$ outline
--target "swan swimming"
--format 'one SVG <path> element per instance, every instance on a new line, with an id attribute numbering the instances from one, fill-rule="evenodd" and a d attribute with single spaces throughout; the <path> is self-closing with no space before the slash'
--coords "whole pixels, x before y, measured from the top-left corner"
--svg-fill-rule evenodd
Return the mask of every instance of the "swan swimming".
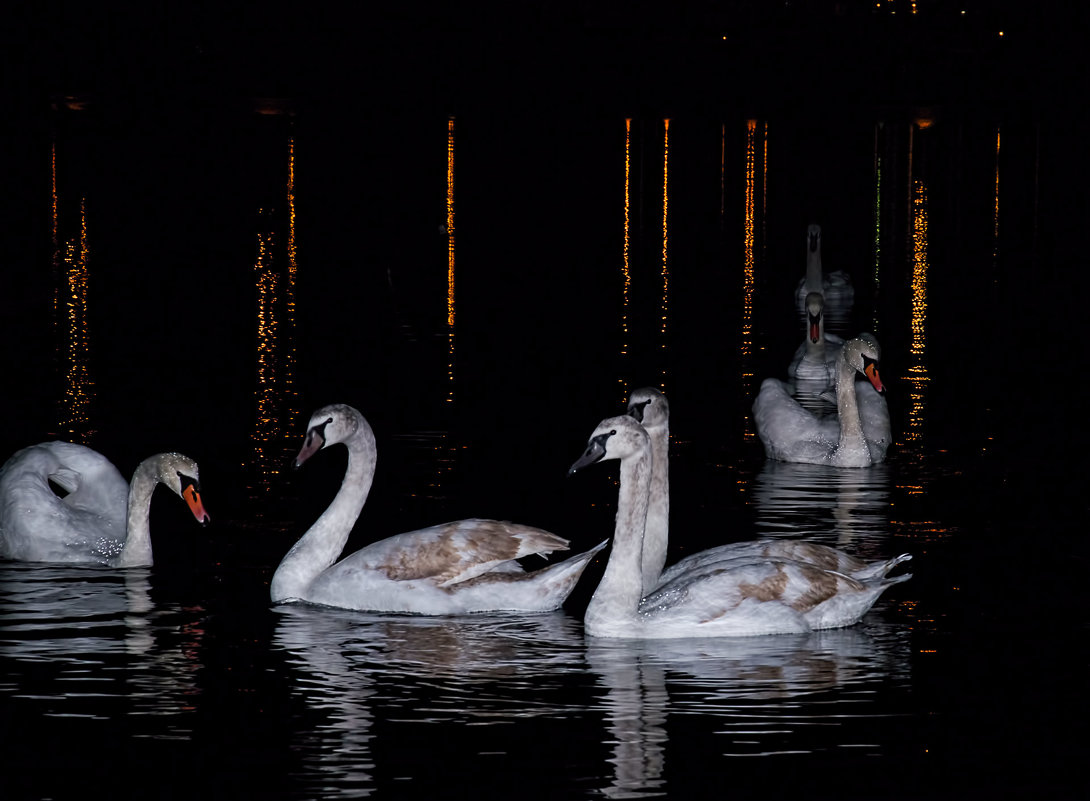
<path id="1" fill-rule="evenodd" d="M 652 457 L 648 496 L 648 508 L 641 552 L 642 592 L 646 597 L 658 586 L 668 583 L 690 571 L 714 563 L 738 559 L 791 559 L 846 574 L 857 580 L 883 577 L 898 564 L 912 558 L 908 553 L 886 560 L 867 562 L 836 548 L 808 541 L 771 538 L 722 544 L 687 556 L 664 570 L 669 537 L 669 405 L 666 397 L 658 388 L 646 387 L 631 392 L 627 413 L 641 424 L 649 435 Z"/>
<path id="2" fill-rule="evenodd" d="M 821 241 L 822 230 L 820 225 L 810 224 L 807 229 L 806 271 L 796 289 L 796 308 L 799 316 L 805 318 L 807 299 L 810 293 L 817 292 L 823 295 L 826 314 L 836 330 L 841 330 L 849 324 L 854 301 L 854 288 L 849 274 L 842 270 L 825 273 L 822 264 Z"/>
<path id="3" fill-rule="evenodd" d="M 819 292 L 810 292 L 806 299 L 806 325 L 807 333 L 803 341 L 798 347 L 788 368 L 788 376 L 795 381 L 797 391 L 813 396 L 818 396 L 835 386 L 836 362 L 844 342 L 841 337 L 825 331 L 824 296 Z"/>
<path id="4" fill-rule="evenodd" d="M 282 559 L 271 580 L 270 593 L 273 603 L 300 601 L 347 609 L 441 615 L 491 611 L 545 612 L 560 608 L 590 560 L 606 543 L 566 560 L 529 573 L 516 560 L 524 556 L 568 549 L 568 541 L 542 529 L 495 520 L 465 519 L 397 535 L 372 543 L 336 562 L 368 497 L 375 471 L 377 453 L 374 432 L 359 410 L 342 403 L 320 407 L 309 420 L 305 441 L 295 461 L 296 468 L 326 446 L 343 443 L 349 452 L 347 469 L 338 493 L 325 511 Z"/>
<path id="5" fill-rule="evenodd" d="M 647 517 L 651 471 L 651 445 L 648 433 L 634 418 L 624 415 L 603 420 L 590 437 L 586 451 L 569 469 L 570 474 L 602 460 L 620 460 L 620 484 L 613 546 L 605 572 L 587 608 L 584 621 L 587 634 L 598 637 L 635 638 L 661 638 L 782 634 L 853 625 L 861 618 L 885 589 L 911 576 L 856 578 L 812 564 L 785 559 L 735 559 L 698 566 L 679 574 L 643 598 L 641 561 L 643 533 Z"/>
<path id="6" fill-rule="evenodd" d="M 880 349 L 873 335 L 863 334 L 843 344 L 836 365 L 835 387 L 837 415 L 819 417 L 801 406 L 783 382 L 773 378 L 765 379 L 753 406 L 756 429 L 769 458 L 784 461 L 847 467 L 866 467 L 883 461 L 891 439 L 890 418 L 878 369 Z M 871 383 L 855 382 L 855 372 L 862 373 Z"/>
<path id="7" fill-rule="evenodd" d="M 54 441 L 30 446 L 13 454 L 0 470 L 0 556 L 21 561 L 105 564 L 114 567 L 147 566 L 154 564 L 149 522 L 151 498 L 157 484 L 162 483 L 186 502 L 197 521 L 204 524 L 210 519 L 200 500 L 198 465 L 190 458 L 177 453 L 160 453 L 143 460 L 135 471 L 130 485 L 110 461 L 93 449 L 73 443 Z M 56 485 L 65 493 L 62 498 L 50 485 Z"/>

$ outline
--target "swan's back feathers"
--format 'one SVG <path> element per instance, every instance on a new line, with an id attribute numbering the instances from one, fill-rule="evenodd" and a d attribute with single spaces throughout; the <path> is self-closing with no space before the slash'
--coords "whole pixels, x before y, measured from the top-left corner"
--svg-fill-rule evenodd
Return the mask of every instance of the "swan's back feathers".
<path id="1" fill-rule="evenodd" d="M 125 542 L 128 483 L 112 463 L 94 450 L 78 444 L 54 441 L 27 447 L 13 454 L 0 470 L 0 556 L 28 561 L 86 561 L 105 562 L 116 555 Z M 62 498 L 50 485 L 51 481 L 65 493 Z"/>
<path id="2" fill-rule="evenodd" d="M 513 560 L 532 554 L 546 555 L 554 551 L 569 549 L 568 541 L 556 535 L 538 528 L 501 521 L 481 519 L 467 519 L 438 525 L 388 538 L 367 546 L 346 558 L 342 564 L 375 571 L 394 581 L 426 579 L 442 587 L 448 587 L 471 579 L 498 568 L 509 573 L 521 570 Z"/>

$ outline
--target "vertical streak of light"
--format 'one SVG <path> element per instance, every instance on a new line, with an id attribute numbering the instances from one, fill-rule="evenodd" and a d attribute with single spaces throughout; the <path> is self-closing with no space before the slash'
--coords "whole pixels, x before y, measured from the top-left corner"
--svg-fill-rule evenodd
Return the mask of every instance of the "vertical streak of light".
<path id="1" fill-rule="evenodd" d="M 747 397 L 752 390 L 753 368 L 751 362 L 753 351 L 753 299 L 755 283 L 755 215 L 756 193 L 756 150 L 757 120 L 747 120 L 745 151 L 744 253 L 744 269 L 741 344 L 740 348 L 743 391 Z M 745 439 L 751 439 L 754 435 L 749 424 L 745 428 Z"/>
<path id="2" fill-rule="evenodd" d="M 254 266 L 257 301 L 257 388 L 256 392 L 257 424 L 254 436 L 255 448 L 255 458 L 260 476 L 265 480 L 278 474 L 277 459 L 269 450 L 269 446 L 276 433 L 277 357 L 277 343 L 279 332 L 279 318 L 276 308 L 279 281 L 274 265 L 273 251 L 275 246 L 275 237 L 272 231 L 258 232 L 257 253 Z"/>
<path id="3" fill-rule="evenodd" d="M 874 266 L 873 275 L 875 303 L 876 308 L 880 286 L 881 242 L 882 198 L 882 172 L 883 168 L 881 152 L 881 137 L 882 123 L 878 122 L 875 127 L 874 142 L 874 182 L 875 186 L 874 203 L 874 243 L 873 248 Z M 877 310 L 875 307 L 875 313 L 872 322 L 872 330 L 876 335 L 880 335 Z"/>
<path id="4" fill-rule="evenodd" d="M 663 186 L 663 206 L 662 225 L 663 229 L 661 270 L 662 290 L 660 309 L 661 313 L 661 324 L 660 328 L 661 346 L 664 355 L 667 347 L 666 339 L 669 310 L 669 268 L 668 255 L 669 233 L 669 125 L 670 121 L 667 117 L 664 121 Z M 662 388 L 665 388 L 666 362 L 664 358 L 661 374 L 663 378 Z"/>
<path id="5" fill-rule="evenodd" d="M 994 218 L 993 241 L 993 259 L 997 259 L 999 254 L 1000 214 L 1000 159 L 1001 129 L 996 127 L 995 148 L 994 185 Z"/>
<path id="6" fill-rule="evenodd" d="M 51 149 L 51 191 L 52 207 L 51 230 L 53 253 L 53 266 L 54 270 L 53 281 L 53 315 L 54 327 L 58 324 L 60 281 L 60 265 L 61 261 L 59 237 L 59 202 L 57 184 L 57 171 L 56 142 L 54 138 Z"/>
<path id="7" fill-rule="evenodd" d="M 455 117 L 449 117 L 447 131 L 447 184 L 446 207 L 447 253 L 448 258 L 447 269 L 448 384 L 449 388 L 446 402 L 453 402 L 454 398 L 455 323 Z"/>
<path id="8" fill-rule="evenodd" d="M 295 421 L 302 413 L 298 406 L 298 394 L 294 385 L 295 359 L 296 286 L 298 265 L 297 258 L 295 184 L 295 158 L 294 137 L 288 137 L 288 177 L 286 191 L 288 215 L 287 250 L 288 269 L 285 293 L 285 325 L 287 332 L 287 339 L 285 343 L 284 390 L 286 405 L 284 418 L 290 423 Z"/>
<path id="9" fill-rule="evenodd" d="M 622 402 L 627 401 L 627 383 L 624 372 L 624 362 L 627 356 L 629 335 L 629 321 L 631 282 L 630 250 L 631 236 L 631 118 L 625 118 L 624 164 L 624 221 L 622 267 L 622 282 L 621 350 L 622 372 L 618 379 L 622 393 Z"/>
<path id="10" fill-rule="evenodd" d="M 913 177 L 911 193 L 912 251 L 912 266 L 909 365 L 904 379 L 909 386 L 909 405 L 905 441 L 906 450 L 915 454 L 919 453 L 922 442 L 926 400 L 926 388 L 929 378 L 926 362 L 926 330 L 928 255 L 928 200 L 926 183 L 921 179 Z"/>
<path id="11" fill-rule="evenodd" d="M 768 169 L 768 123 L 766 120 L 763 125 L 762 138 L 762 160 L 761 181 L 762 203 L 761 226 L 761 245 L 762 255 L 764 254 L 764 250 L 767 240 L 765 233 L 765 227 L 767 219 L 767 189 L 768 183 L 767 179 Z"/>
<path id="12" fill-rule="evenodd" d="M 91 399 L 93 384 L 89 368 L 90 341 L 88 318 L 89 253 L 86 199 L 80 198 L 80 229 L 78 239 L 68 241 L 65 246 L 64 269 L 66 320 L 66 341 L 62 347 L 65 364 L 65 385 L 60 414 L 60 430 L 72 441 L 87 444 L 94 432 L 89 427 L 90 417 L 88 411 Z"/>

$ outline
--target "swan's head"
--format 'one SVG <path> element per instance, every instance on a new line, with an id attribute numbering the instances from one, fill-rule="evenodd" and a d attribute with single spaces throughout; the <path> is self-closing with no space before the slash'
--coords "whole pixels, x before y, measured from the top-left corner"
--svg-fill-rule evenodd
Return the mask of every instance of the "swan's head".
<path id="1" fill-rule="evenodd" d="M 293 464 L 296 469 L 317 452 L 326 446 L 347 441 L 355 435 L 365 421 L 360 412 L 353 407 L 343 404 L 331 404 L 320 408 L 314 412 L 308 424 L 304 443 Z"/>
<path id="2" fill-rule="evenodd" d="M 810 224 L 807 229 L 807 242 L 809 252 L 814 253 L 818 252 L 820 248 L 821 234 L 821 229 L 820 225 L 814 224 Z"/>
<path id="3" fill-rule="evenodd" d="M 602 461 L 612 459 L 623 459 L 645 452 L 650 446 L 649 436 L 643 426 L 629 415 L 603 419 L 591 436 L 584 454 L 572 465 L 568 472 L 569 476 L 586 466 Z"/>
<path id="4" fill-rule="evenodd" d="M 150 471 L 155 480 L 163 484 L 185 501 L 194 517 L 202 525 L 210 522 L 210 517 L 204 508 L 200 495 L 199 470 L 196 461 L 182 454 L 173 452 L 157 454 L 143 461 L 137 471 Z"/>
<path id="5" fill-rule="evenodd" d="M 879 393 L 884 393 L 884 387 L 879 374 L 880 347 L 875 337 L 869 333 L 862 333 L 857 337 L 845 343 L 843 347 L 842 356 L 850 366 L 865 376 Z"/>
<path id="6" fill-rule="evenodd" d="M 632 391 L 628 404 L 628 415 L 634 419 L 646 428 L 651 428 L 666 425 L 669 419 L 669 404 L 664 394 L 655 387 L 646 387 Z"/>
<path id="7" fill-rule="evenodd" d="M 812 342 L 816 344 L 820 342 L 823 336 L 822 327 L 822 319 L 824 304 L 824 297 L 822 293 L 818 292 L 809 292 L 806 297 L 806 306 L 809 337 Z"/>

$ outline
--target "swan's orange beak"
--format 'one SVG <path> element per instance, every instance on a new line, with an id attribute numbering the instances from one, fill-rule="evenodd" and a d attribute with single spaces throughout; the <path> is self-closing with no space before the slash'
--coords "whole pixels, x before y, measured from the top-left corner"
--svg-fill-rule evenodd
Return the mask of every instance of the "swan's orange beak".
<path id="1" fill-rule="evenodd" d="M 884 392 L 884 386 L 880 378 L 877 364 L 872 362 L 866 365 L 864 369 L 864 373 L 876 390 L 880 393 Z"/>
<path id="2" fill-rule="evenodd" d="M 819 342 L 820 338 L 819 322 L 817 318 L 811 316 L 810 321 L 810 339 L 815 344 Z"/>
<path id="3" fill-rule="evenodd" d="M 196 520 L 203 525 L 210 522 L 210 517 L 203 507 L 199 492 L 194 484 L 189 484 L 183 491 L 182 496 L 189 507 Z"/>

